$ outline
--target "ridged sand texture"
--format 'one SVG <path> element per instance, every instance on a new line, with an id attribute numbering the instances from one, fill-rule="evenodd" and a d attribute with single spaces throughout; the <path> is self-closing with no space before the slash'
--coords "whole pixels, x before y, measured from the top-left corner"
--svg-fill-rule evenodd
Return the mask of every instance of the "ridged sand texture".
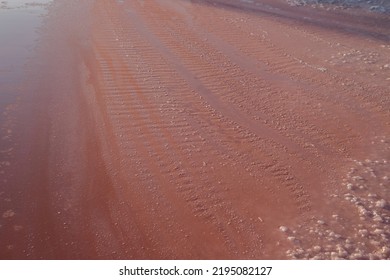
<path id="1" fill-rule="evenodd" d="M 387 16 L 363 11 L 357 16 L 346 11 L 336 13 L 305 7 L 291 7 L 283 1 L 189 1 L 167 0 L 161 1 L 68 0 L 54 2 L 50 7 L 34 57 L 28 66 L 26 90 L 9 120 L 13 128 L 11 157 L 1 162 L 4 181 L 0 191 L 0 258 L 89 259 L 190 259 L 389 258 L 389 175 L 390 68 L 389 22 Z"/>

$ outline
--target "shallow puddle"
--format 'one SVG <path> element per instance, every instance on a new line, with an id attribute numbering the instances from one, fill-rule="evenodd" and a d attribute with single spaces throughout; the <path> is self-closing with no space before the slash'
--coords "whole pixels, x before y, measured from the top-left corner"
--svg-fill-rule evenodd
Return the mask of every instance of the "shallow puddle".
<path id="1" fill-rule="evenodd" d="M 23 74 L 24 66 L 31 55 L 36 40 L 38 36 L 37 30 L 42 22 L 43 16 L 47 10 L 47 5 L 53 0 L 41 0 L 37 1 L 21 0 L 13 0 L 9 1 L 4 1 L 0 2 L 0 109 L 1 113 L 0 121 L 4 122 L 4 111 L 10 104 L 14 103 L 17 96 L 20 91 L 21 83 L 23 79 Z"/>

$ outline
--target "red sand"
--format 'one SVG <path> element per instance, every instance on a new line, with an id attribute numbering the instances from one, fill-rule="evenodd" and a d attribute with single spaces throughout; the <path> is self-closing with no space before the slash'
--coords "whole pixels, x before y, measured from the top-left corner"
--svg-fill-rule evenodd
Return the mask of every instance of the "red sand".
<path id="1" fill-rule="evenodd" d="M 349 259 L 360 242 L 365 242 L 364 236 L 352 236 L 362 222 L 352 205 L 333 199 L 346 193 L 346 177 L 355 160 L 373 159 L 381 162 L 380 176 L 384 178 L 390 174 L 388 137 L 390 132 L 390 68 L 389 17 L 357 10 L 333 12 L 305 7 L 290 7 L 282 1 L 256 1 L 252 3 L 229 0 L 191 1 L 168 0 L 160 1 L 69 0 L 53 2 L 37 50 L 36 59 L 30 63 L 27 89 L 15 112 L 14 157 L 4 169 L 9 178 L 0 191 L 0 259 L 264 259 L 311 258 L 313 250 L 321 253 L 322 258 L 336 258 L 329 247 L 342 243 Z M 389 180 L 383 179 L 382 186 L 364 177 L 365 185 L 389 204 Z M 390 258 L 379 243 L 368 248 L 361 258 Z M 383 230 L 389 234 L 388 208 L 381 211 Z M 341 236 L 325 245 L 323 240 L 331 230 Z M 332 224 L 331 219 L 336 213 L 342 220 Z M 318 229 L 312 224 L 317 222 L 330 228 Z M 309 228 L 325 234 L 310 235 Z M 355 247 L 347 247 L 349 237 Z M 280 226 L 286 226 L 287 232 L 280 231 Z M 290 253 L 301 249 L 308 252 Z"/>

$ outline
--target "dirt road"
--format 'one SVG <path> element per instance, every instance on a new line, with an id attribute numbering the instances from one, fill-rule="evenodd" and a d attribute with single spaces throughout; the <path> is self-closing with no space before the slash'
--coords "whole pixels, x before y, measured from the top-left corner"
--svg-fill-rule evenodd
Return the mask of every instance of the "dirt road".
<path id="1" fill-rule="evenodd" d="M 28 67 L 25 91 L 10 118 L 13 128 L 12 159 L 2 162 L 3 175 L 7 178 L 1 188 L 0 257 L 8 259 L 192 259 L 389 258 L 390 146 L 390 22 L 388 16 L 359 10 L 337 11 L 288 6 L 284 1 L 183 0 L 129 1 L 99 0 L 58 0 L 51 4 L 34 57 Z"/>

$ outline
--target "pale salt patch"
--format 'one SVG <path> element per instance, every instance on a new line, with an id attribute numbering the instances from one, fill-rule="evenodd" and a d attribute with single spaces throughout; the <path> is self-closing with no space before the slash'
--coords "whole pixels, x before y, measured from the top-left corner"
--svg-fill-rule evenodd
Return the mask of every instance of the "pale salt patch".
<path id="1" fill-rule="evenodd" d="M 317 245 L 313 247 L 313 249 L 315 252 L 319 252 L 323 249 L 319 246 Z"/>
<path id="2" fill-rule="evenodd" d="M 389 254 L 390 252 L 390 248 L 389 248 L 385 246 L 384 245 L 381 249 L 381 252 L 385 254 Z"/>
<path id="3" fill-rule="evenodd" d="M 14 228 L 14 231 L 19 231 L 23 229 L 23 226 L 17 225 L 16 225 L 12 228 Z"/>
<path id="4" fill-rule="evenodd" d="M 382 222 L 383 220 L 381 216 L 377 215 L 375 215 L 373 219 L 375 222 Z"/>
<path id="5" fill-rule="evenodd" d="M 287 232 L 288 230 L 289 229 L 285 226 L 281 226 L 280 225 L 279 230 L 283 232 Z"/>
<path id="6" fill-rule="evenodd" d="M 335 252 L 331 252 L 331 258 L 334 259 L 339 257 L 338 253 Z"/>
<path id="7" fill-rule="evenodd" d="M 364 229 L 360 230 L 359 229 L 359 234 L 363 237 L 367 236 L 368 235 L 368 231 Z"/>
<path id="8" fill-rule="evenodd" d="M 386 202 L 384 199 L 380 199 L 382 200 L 378 200 L 376 203 L 376 207 L 383 208 L 385 208 L 387 203 Z"/>
<path id="9" fill-rule="evenodd" d="M 16 213 L 12 210 L 8 210 L 4 212 L 2 216 L 4 218 L 10 218 L 14 216 L 15 214 Z"/>
<path id="10" fill-rule="evenodd" d="M 373 233 L 379 235 L 384 233 L 385 232 L 381 229 L 377 229 L 379 228 L 375 229 Z"/>

